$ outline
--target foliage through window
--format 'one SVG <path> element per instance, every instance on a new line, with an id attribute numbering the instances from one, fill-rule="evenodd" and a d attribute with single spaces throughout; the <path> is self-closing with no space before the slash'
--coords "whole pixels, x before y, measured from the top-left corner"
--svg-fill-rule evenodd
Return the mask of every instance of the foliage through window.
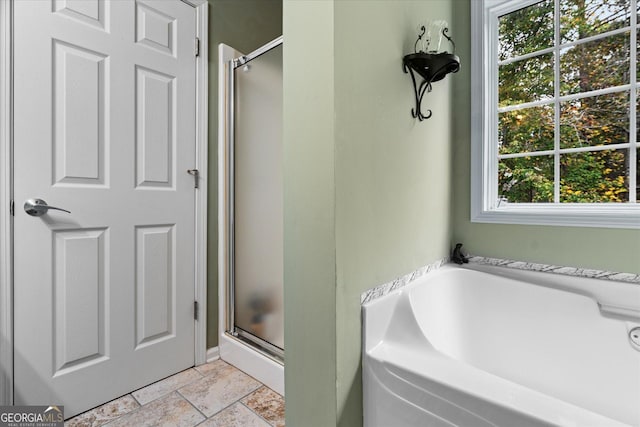
<path id="1" fill-rule="evenodd" d="M 622 204 L 637 203 L 640 193 L 640 150 L 637 115 L 639 110 L 640 87 L 637 83 L 640 73 L 637 57 L 640 38 L 638 23 L 639 6 L 637 0 L 543 0 L 518 8 L 518 2 L 510 1 L 514 6 L 497 17 L 497 50 L 494 54 L 496 87 L 491 88 L 496 94 L 492 100 L 496 102 L 493 118 L 498 124 L 489 128 L 489 142 L 497 146 L 492 152 L 497 166 L 492 169 L 497 187 L 494 196 L 509 203 L 555 204 L 592 203 Z"/>

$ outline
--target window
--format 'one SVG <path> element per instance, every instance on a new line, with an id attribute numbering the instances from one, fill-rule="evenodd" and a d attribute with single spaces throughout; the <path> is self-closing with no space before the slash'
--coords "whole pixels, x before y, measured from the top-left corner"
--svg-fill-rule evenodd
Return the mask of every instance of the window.
<path id="1" fill-rule="evenodd" d="M 640 228 L 640 135 L 637 122 L 640 109 L 640 70 L 637 59 L 640 42 L 639 14 L 640 0 L 479 0 L 472 2 L 472 69 L 472 221 L 482 222 Z"/>

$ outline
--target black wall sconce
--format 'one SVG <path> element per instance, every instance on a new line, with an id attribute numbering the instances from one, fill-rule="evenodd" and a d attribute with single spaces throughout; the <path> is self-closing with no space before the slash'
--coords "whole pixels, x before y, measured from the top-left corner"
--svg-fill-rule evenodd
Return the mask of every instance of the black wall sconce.
<path id="1" fill-rule="evenodd" d="M 425 26 L 421 26 L 419 34 L 414 46 L 414 53 L 404 56 L 403 61 L 403 69 L 405 73 L 410 73 L 414 89 L 416 106 L 411 111 L 412 117 L 417 118 L 421 121 L 432 117 L 432 111 L 429 109 L 426 115 L 421 112 L 421 104 L 424 94 L 432 91 L 432 83 L 443 79 L 447 74 L 459 72 L 460 66 L 460 59 L 455 53 L 455 44 L 452 39 L 448 34 L 448 28 L 444 25 L 435 36 L 439 37 L 441 33 L 453 46 L 453 53 L 443 52 L 439 52 L 425 48 L 426 52 L 418 49 L 418 45 L 421 41 L 423 45 L 430 45 L 431 34 L 428 35 L 426 42 L 422 40 L 427 30 Z M 422 81 L 418 86 L 416 82 L 416 77 L 414 73 L 416 73 L 422 77 Z"/>

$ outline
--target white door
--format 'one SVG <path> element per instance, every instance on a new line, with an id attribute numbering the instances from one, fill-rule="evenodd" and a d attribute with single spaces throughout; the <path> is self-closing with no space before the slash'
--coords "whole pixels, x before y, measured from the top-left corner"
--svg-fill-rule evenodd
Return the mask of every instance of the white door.
<path id="1" fill-rule="evenodd" d="M 180 1 L 18 0 L 14 2 L 15 41 L 14 48 L 14 217 L 15 404 L 64 404 L 66 416 L 71 416 L 193 365 L 194 361 L 194 236 L 195 198 L 194 177 L 186 172 L 195 166 L 195 9 Z M 52 210 L 41 216 L 29 216 L 22 207 L 26 200 L 36 198 L 71 212 Z"/>

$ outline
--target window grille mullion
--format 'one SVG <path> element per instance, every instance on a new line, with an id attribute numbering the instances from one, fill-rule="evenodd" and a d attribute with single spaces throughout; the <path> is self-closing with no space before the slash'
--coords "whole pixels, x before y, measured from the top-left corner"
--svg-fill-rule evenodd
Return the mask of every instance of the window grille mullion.
<path id="1" fill-rule="evenodd" d="M 619 86 L 613 86 L 601 89 L 559 96 L 557 99 L 560 103 L 592 97 L 629 91 L 632 87 L 631 83 Z M 545 105 L 550 105 L 554 103 L 556 98 L 545 99 L 519 104 L 517 104 L 501 107 L 498 110 L 499 113 L 515 111 L 522 109 Z"/>
<path id="2" fill-rule="evenodd" d="M 499 187 L 499 182 L 498 170 L 499 172 L 498 147 L 499 117 L 497 110 L 499 105 L 499 76 L 498 67 L 492 66 L 489 71 L 490 78 L 493 83 L 491 86 L 490 109 L 492 116 L 490 122 L 492 138 L 495 138 L 495 143 L 488 146 L 489 151 L 488 156 L 491 160 L 489 167 L 492 179 L 491 183 L 488 187 L 489 199 L 489 204 L 493 209 L 497 206 L 501 191 Z M 493 63 L 499 58 L 498 51 L 499 39 L 498 32 L 499 18 L 494 15 L 491 19 L 489 38 L 491 47 L 488 51 Z"/>
<path id="3" fill-rule="evenodd" d="M 597 34 L 562 44 L 558 44 L 557 48 L 566 49 L 580 45 L 618 35 L 630 31 L 633 27 L 626 26 L 621 28 Z M 555 43 L 553 47 L 547 48 L 502 60 L 498 60 L 498 66 L 506 65 L 554 52 L 556 49 Z"/>
<path id="4" fill-rule="evenodd" d="M 629 176 L 628 182 L 629 188 L 629 203 L 637 203 L 637 149 L 635 146 L 637 142 L 637 102 L 637 80 L 638 76 L 636 75 L 637 49 L 637 0 L 631 0 L 630 22 L 631 26 L 630 39 L 630 59 L 629 63 L 630 71 L 630 80 L 631 88 L 630 92 L 629 119 L 629 140 L 630 146 L 628 152 L 628 156 L 629 166 L 628 170 Z"/>
<path id="5" fill-rule="evenodd" d="M 560 114 L 560 104 L 559 100 L 560 94 L 560 8 L 559 0 L 554 0 L 554 203 L 560 203 Z"/>
<path id="6" fill-rule="evenodd" d="M 559 154 L 567 154 L 589 152 L 593 152 L 611 150 L 626 149 L 631 147 L 635 148 L 635 144 L 624 143 L 620 144 L 601 145 L 593 146 L 588 146 L 569 148 L 560 148 L 558 151 Z M 517 153 L 501 154 L 497 155 L 499 160 L 513 158 L 545 156 L 554 155 L 557 150 L 547 150 L 543 151 L 523 152 Z"/>

